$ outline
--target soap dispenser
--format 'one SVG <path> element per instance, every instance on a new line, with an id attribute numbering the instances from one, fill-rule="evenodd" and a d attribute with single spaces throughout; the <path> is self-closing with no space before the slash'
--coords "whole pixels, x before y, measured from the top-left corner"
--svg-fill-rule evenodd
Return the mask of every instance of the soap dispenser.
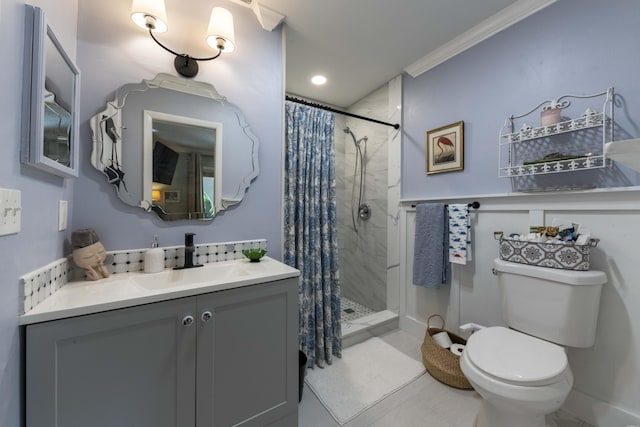
<path id="1" fill-rule="evenodd" d="M 164 250 L 158 247 L 158 239 L 156 234 L 155 236 L 151 248 L 144 253 L 144 273 L 156 273 L 162 271 L 165 267 Z"/>

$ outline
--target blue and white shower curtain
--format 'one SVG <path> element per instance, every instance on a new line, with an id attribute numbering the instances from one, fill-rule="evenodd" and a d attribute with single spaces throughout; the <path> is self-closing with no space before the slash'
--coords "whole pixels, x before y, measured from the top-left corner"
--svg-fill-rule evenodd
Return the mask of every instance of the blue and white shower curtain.
<path id="1" fill-rule="evenodd" d="M 334 114 L 315 108 L 287 102 L 286 107 L 285 206 L 284 231 L 285 235 L 284 254 L 285 263 L 301 271 L 299 294 L 299 333 L 300 349 L 308 356 L 308 366 L 331 364 L 333 356 L 341 357 L 340 290 L 338 259 L 335 176 Z"/>

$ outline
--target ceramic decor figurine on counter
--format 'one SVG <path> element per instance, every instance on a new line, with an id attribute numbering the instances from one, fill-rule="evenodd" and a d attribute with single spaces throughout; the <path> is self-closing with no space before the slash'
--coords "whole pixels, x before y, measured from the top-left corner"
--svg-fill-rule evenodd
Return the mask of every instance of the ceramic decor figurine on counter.
<path id="1" fill-rule="evenodd" d="M 88 280 L 98 280 L 104 278 L 109 277 L 109 273 L 103 263 L 106 257 L 106 251 L 104 247 L 100 242 L 97 233 L 92 229 L 80 229 L 72 232 L 71 241 L 73 249 L 73 260 L 77 266 L 85 269 L 85 275 Z"/>

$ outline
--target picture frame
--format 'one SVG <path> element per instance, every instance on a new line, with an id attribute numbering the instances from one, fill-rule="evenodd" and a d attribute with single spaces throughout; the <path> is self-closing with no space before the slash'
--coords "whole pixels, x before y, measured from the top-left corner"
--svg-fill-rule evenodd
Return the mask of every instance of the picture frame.
<path id="1" fill-rule="evenodd" d="M 464 168 L 464 121 L 459 121 L 426 132 L 426 174 L 433 174 L 463 170 Z"/>
<path id="2" fill-rule="evenodd" d="M 55 35 L 42 9 L 29 5 L 25 5 L 26 10 L 25 29 L 25 51 L 23 65 L 24 75 L 23 84 L 21 162 L 64 178 L 76 178 L 79 173 L 79 108 L 80 72 Z"/>
<path id="3" fill-rule="evenodd" d="M 180 201 L 180 192 L 178 191 L 164 191 L 163 195 L 165 204 L 166 203 L 179 203 Z"/>

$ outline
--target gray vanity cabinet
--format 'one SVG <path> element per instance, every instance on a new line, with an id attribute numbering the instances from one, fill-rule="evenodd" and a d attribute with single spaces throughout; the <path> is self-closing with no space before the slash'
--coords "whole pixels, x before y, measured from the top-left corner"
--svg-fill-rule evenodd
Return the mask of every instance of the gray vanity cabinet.
<path id="1" fill-rule="evenodd" d="M 26 326 L 26 395 L 27 427 L 108 427 L 117 426 L 162 427 L 297 426 L 297 323 L 297 278 L 93 314 L 30 325 Z"/>

